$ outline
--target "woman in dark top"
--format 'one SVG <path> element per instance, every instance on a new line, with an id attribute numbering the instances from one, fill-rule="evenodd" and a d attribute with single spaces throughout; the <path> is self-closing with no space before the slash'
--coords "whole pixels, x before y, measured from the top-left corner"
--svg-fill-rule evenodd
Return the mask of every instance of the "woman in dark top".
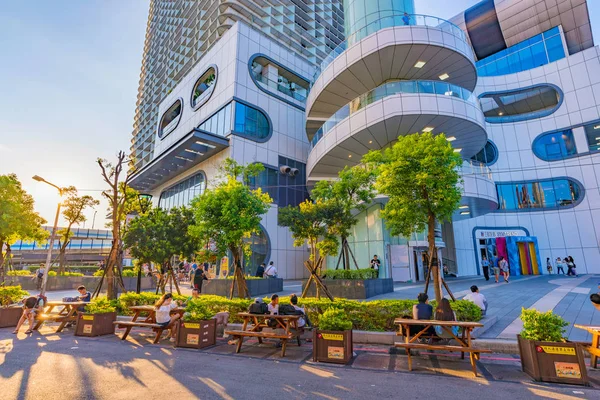
<path id="1" fill-rule="evenodd" d="M 203 282 L 204 280 L 208 281 L 208 279 L 205 272 L 202 268 L 197 268 L 195 271 L 193 278 L 193 282 L 195 290 L 196 289 L 198 289 L 199 293 L 202 293 L 202 288 Z"/>
<path id="2" fill-rule="evenodd" d="M 420 293 L 417 298 L 419 304 L 413 305 L 413 319 L 422 320 L 432 320 L 433 314 L 433 308 L 428 302 L 428 295 L 425 293 Z M 418 325 L 413 325 L 410 329 L 411 335 L 415 335 L 423 330 L 424 326 Z M 435 331 L 433 329 L 429 329 L 424 335 L 435 335 Z"/>

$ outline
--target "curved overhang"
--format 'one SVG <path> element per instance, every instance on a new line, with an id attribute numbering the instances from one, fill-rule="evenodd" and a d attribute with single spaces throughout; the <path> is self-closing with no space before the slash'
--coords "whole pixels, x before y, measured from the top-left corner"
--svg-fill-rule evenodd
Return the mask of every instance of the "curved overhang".
<path id="1" fill-rule="evenodd" d="M 463 35 L 456 36 L 453 31 L 443 27 L 419 26 L 397 26 L 379 30 L 354 44 L 339 55 L 323 69 L 315 81 L 308 96 L 306 106 L 308 123 L 322 121 L 328 118 L 339 109 L 353 99 L 379 86 L 389 80 L 439 80 L 444 77 L 444 82 L 451 83 L 471 91 L 475 88 L 477 81 L 477 74 L 472 51 Z M 416 66 L 418 62 L 424 63 L 420 68 Z"/>
<path id="2" fill-rule="evenodd" d="M 460 170 L 460 174 L 462 179 L 460 186 L 462 193 L 460 205 L 453 215 L 452 220 L 457 221 L 478 217 L 497 210 L 498 204 L 496 186 L 490 168 L 484 164 L 470 160 L 465 160 Z"/>
<path id="3" fill-rule="evenodd" d="M 381 99 L 355 112 L 332 127 L 314 146 L 308 157 L 307 166 L 307 176 L 309 181 L 333 178 L 345 166 L 356 165 L 368 151 L 381 149 L 395 142 L 398 136 L 430 130 L 433 134 L 445 133 L 456 150 L 460 149 L 463 158 L 470 158 L 482 149 L 487 141 L 487 136 L 483 114 L 477 106 L 471 102 L 455 97 L 431 94 L 396 94 Z"/>

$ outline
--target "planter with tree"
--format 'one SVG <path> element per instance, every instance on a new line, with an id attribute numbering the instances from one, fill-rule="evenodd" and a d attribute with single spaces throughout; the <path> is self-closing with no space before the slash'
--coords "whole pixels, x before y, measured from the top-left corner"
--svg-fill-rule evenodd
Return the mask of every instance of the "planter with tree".
<path id="1" fill-rule="evenodd" d="M 537 381 L 585 385 L 589 385 L 584 357 L 583 346 L 579 343 L 569 342 L 564 338 L 565 328 L 568 324 L 565 320 L 549 311 L 545 312 L 540 312 L 534 309 L 523 309 L 520 317 L 523 322 L 523 329 L 518 338 L 519 349 L 523 371 Z"/>
<path id="2" fill-rule="evenodd" d="M 22 290 L 20 286 L 0 286 L 0 328 L 17 326 L 17 324 L 23 312 L 22 304 L 17 304 L 30 294 L 26 291 Z"/>
<path id="3" fill-rule="evenodd" d="M 83 336 L 92 337 L 111 334 L 114 334 L 115 330 L 115 325 L 113 324 L 116 320 L 117 316 L 116 307 L 113 302 L 105 298 L 98 298 L 86 305 L 84 312 L 79 312 L 76 325 L 75 334 L 77 336 Z"/>
<path id="4" fill-rule="evenodd" d="M 318 328 L 313 331 L 313 361 L 341 364 L 345 364 L 349 363 L 353 356 L 352 323 L 347 317 L 345 311 L 330 307 L 319 319 Z"/>
<path id="5" fill-rule="evenodd" d="M 216 319 L 214 319 L 215 313 L 203 304 L 201 300 L 190 300 L 187 304 L 182 320 L 178 321 L 179 326 L 176 341 L 176 347 L 194 348 L 199 349 L 215 345 L 216 343 Z"/>

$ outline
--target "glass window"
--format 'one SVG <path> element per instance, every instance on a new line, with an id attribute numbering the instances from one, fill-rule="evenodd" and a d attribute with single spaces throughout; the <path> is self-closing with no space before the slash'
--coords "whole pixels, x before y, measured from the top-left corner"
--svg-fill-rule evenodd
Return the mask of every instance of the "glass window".
<path id="1" fill-rule="evenodd" d="M 232 103 L 229 103 L 198 126 L 198 128 L 204 131 L 217 135 L 222 136 L 226 136 L 231 130 L 231 113 Z"/>
<path id="2" fill-rule="evenodd" d="M 234 129 L 236 133 L 246 136 L 250 138 L 264 139 L 268 137 L 270 133 L 270 126 L 267 117 L 260 111 L 254 108 L 239 102 L 236 102 L 235 109 L 235 120 Z"/>
<path id="3" fill-rule="evenodd" d="M 176 207 L 185 206 L 189 205 L 192 199 L 202 194 L 206 186 L 205 181 L 205 177 L 203 173 L 198 173 L 186 179 L 163 191 L 160 195 L 158 206 L 166 210 Z"/>
<path id="4" fill-rule="evenodd" d="M 499 183 L 496 185 L 498 194 L 499 204 L 499 209 L 504 210 L 521 210 L 551 208 L 570 206 L 576 203 L 580 198 L 581 189 L 576 182 L 566 178 L 558 178 L 554 179 L 541 181 L 517 182 Z"/>
<path id="5" fill-rule="evenodd" d="M 208 100 L 216 82 L 216 72 L 214 68 L 210 67 L 207 71 L 203 73 L 194 86 L 192 93 L 192 107 L 198 107 Z"/>
<path id="6" fill-rule="evenodd" d="M 595 152 L 600 151 L 600 121 L 584 126 L 584 128 L 588 144 L 588 148 L 590 152 Z"/>
<path id="7" fill-rule="evenodd" d="M 267 258 L 270 253 L 270 242 L 268 237 L 263 228 L 261 227 L 258 234 L 253 234 L 248 238 L 244 239 L 245 242 L 250 244 L 251 253 L 250 257 L 244 259 L 244 264 L 245 272 L 254 276 L 259 265 L 267 262 Z"/>
<path id="8" fill-rule="evenodd" d="M 479 98 L 482 109 L 487 122 L 492 123 L 501 123 L 522 121 L 536 118 L 540 118 L 551 114 L 557 110 L 562 100 L 562 93 L 555 86 L 547 84 L 540 84 L 532 87 L 509 91 L 493 93 L 485 93 Z"/>
<path id="9" fill-rule="evenodd" d="M 277 203 L 278 199 L 278 181 L 279 171 L 276 169 L 271 167 L 265 166 L 265 169 L 257 176 L 249 178 L 249 186 L 253 189 L 261 188 L 263 192 L 268 193 L 272 199 L 273 203 Z"/>
<path id="10" fill-rule="evenodd" d="M 498 151 L 494 143 L 488 140 L 488 141 L 484 147 L 481 151 L 471 158 L 472 160 L 480 162 L 487 165 L 492 165 L 497 161 L 498 155 Z"/>
<path id="11" fill-rule="evenodd" d="M 532 146 L 534 154 L 539 158 L 546 161 L 551 161 L 562 160 L 578 153 L 577 152 L 572 129 L 567 130 L 542 134 L 535 139 Z"/>
<path id="12" fill-rule="evenodd" d="M 182 102 L 179 98 L 163 115 L 160 122 L 158 136 L 162 138 L 173 130 L 177 125 L 179 121 L 181 115 L 182 109 Z"/>

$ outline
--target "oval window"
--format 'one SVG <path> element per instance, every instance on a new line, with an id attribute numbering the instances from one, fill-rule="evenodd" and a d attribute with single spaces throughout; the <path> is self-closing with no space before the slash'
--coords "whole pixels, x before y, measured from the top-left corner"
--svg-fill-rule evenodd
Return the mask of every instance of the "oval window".
<path id="1" fill-rule="evenodd" d="M 573 133 L 571 129 L 566 130 L 541 134 L 533 141 L 532 148 L 535 155 L 539 158 L 545 161 L 555 161 L 565 159 L 577 154 L 577 150 Z"/>
<path id="2" fill-rule="evenodd" d="M 583 195 L 584 191 L 580 183 L 572 179 L 564 177 L 565 178 L 556 178 L 534 181 L 504 182 L 496 184 L 500 210 L 513 211 L 517 210 L 526 211 L 532 211 L 539 209 L 573 207 L 583 200 Z"/>
<path id="3" fill-rule="evenodd" d="M 160 122 L 158 135 L 161 139 L 175 129 L 181 117 L 183 101 L 179 98 L 163 115 Z"/>
<path id="4" fill-rule="evenodd" d="M 498 157 L 498 151 L 494 143 L 488 140 L 486 144 L 482 150 L 470 159 L 472 160 L 480 162 L 489 166 L 493 164 L 497 161 Z"/>
<path id="5" fill-rule="evenodd" d="M 490 92 L 482 94 L 479 98 L 480 102 L 486 121 L 490 123 L 500 123 L 515 122 L 544 117 L 549 115 L 556 111 L 560 106 L 563 100 L 563 93 L 557 86 L 549 84 L 543 84 L 525 88 L 499 92 Z"/>
<path id="6" fill-rule="evenodd" d="M 192 93 L 191 104 L 194 109 L 197 109 L 205 103 L 210 97 L 213 91 L 216 82 L 217 76 L 216 67 L 211 65 L 200 77 L 196 82 L 193 88 Z"/>

